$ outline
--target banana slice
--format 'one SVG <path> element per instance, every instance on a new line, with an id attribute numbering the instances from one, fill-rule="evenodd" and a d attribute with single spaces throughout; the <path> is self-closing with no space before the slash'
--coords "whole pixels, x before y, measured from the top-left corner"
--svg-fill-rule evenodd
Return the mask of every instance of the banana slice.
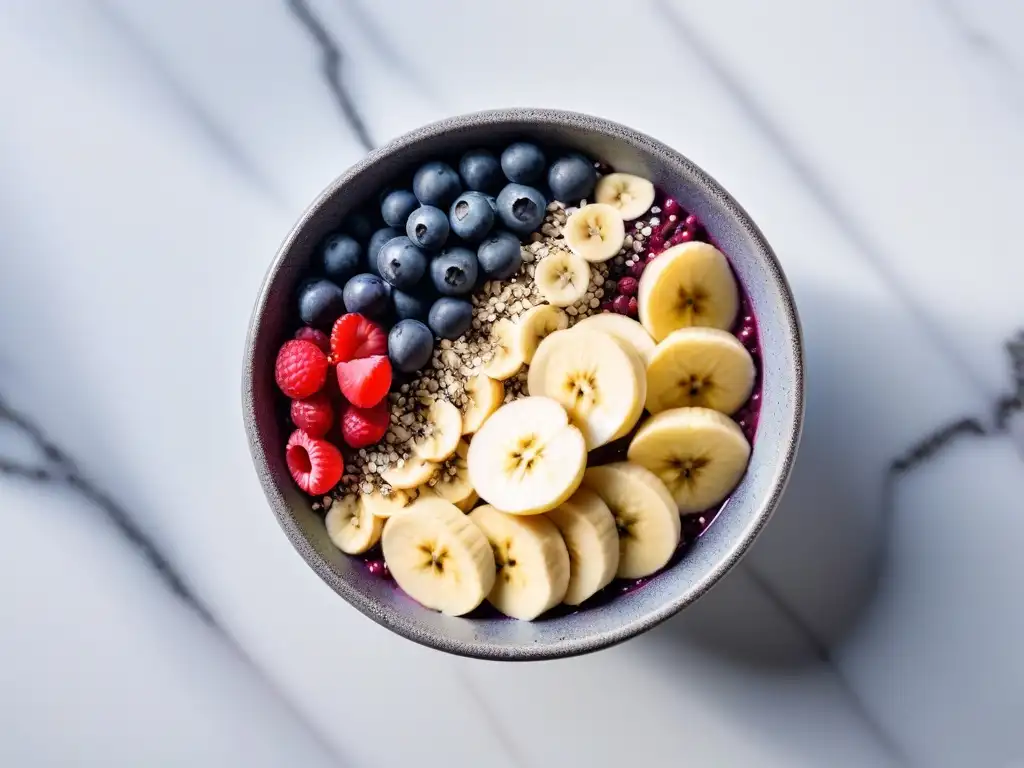
<path id="1" fill-rule="evenodd" d="M 545 300 L 554 306 L 567 307 L 580 300 L 585 294 L 590 284 L 591 276 L 591 269 L 588 262 L 579 255 L 568 250 L 556 249 L 543 258 L 535 267 L 534 278 L 535 285 Z"/>
<path id="2" fill-rule="evenodd" d="M 465 392 L 467 396 L 467 401 L 462 413 L 462 431 L 464 435 L 475 433 L 491 414 L 502 404 L 505 392 L 503 383 L 481 373 L 469 379 L 465 384 Z"/>
<path id="3" fill-rule="evenodd" d="M 483 373 L 494 379 L 504 381 L 517 374 L 524 362 L 521 356 L 518 343 L 518 331 L 514 323 L 504 317 L 493 324 L 491 334 L 491 341 L 493 348 L 493 356 L 483 369 Z"/>
<path id="4" fill-rule="evenodd" d="M 633 369 L 636 380 L 641 383 L 641 390 L 646 397 L 646 367 L 639 353 L 629 344 L 610 334 L 605 334 L 617 344 L 626 352 Z M 643 405 L 641 405 L 635 418 L 628 419 L 613 437 L 612 441 L 616 440 L 627 435 L 636 425 L 643 413 Z"/>
<path id="5" fill-rule="evenodd" d="M 610 441 L 617 435 L 627 433 L 641 416 L 646 395 L 646 382 L 639 359 L 634 357 L 609 335 L 587 330 L 571 330 L 553 333 L 540 344 L 529 370 L 527 383 L 530 394 L 554 399 L 565 407 L 572 421 L 583 433 L 589 451 Z"/>
<path id="6" fill-rule="evenodd" d="M 417 498 L 419 494 L 417 490 L 402 490 L 396 489 L 386 496 L 378 491 L 367 494 L 363 494 L 361 498 L 363 503 L 374 517 L 386 519 L 407 509 Z"/>
<path id="7" fill-rule="evenodd" d="M 673 499 L 665 485 L 654 474 L 641 467 L 627 461 L 587 469 L 583 482 L 585 487 L 597 493 L 613 513 L 618 534 L 620 555 L 616 575 L 621 578 L 633 579 L 649 576 L 664 567 L 675 552 L 681 537 L 681 520 Z"/>
<path id="8" fill-rule="evenodd" d="M 406 511 L 390 519 L 382 537 L 383 555 L 390 572 L 402 590 L 426 607 L 454 616 L 466 614 L 476 608 L 492 590 L 495 579 L 495 564 L 492 549 L 485 535 L 459 510 L 448 502 L 434 496 L 424 495 Z"/>
<path id="9" fill-rule="evenodd" d="M 681 513 L 696 513 L 715 507 L 734 490 L 746 468 L 750 453 L 750 445 L 738 425 L 731 419 L 716 411 L 705 408 L 675 408 L 660 413 L 647 420 L 631 441 L 627 454 L 630 461 L 644 466 L 660 478 L 670 491 Z"/>
<path id="10" fill-rule="evenodd" d="M 384 523 L 383 519 L 374 516 L 370 507 L 361 495 L 352 494 L 339 499 L 335 499 L 325 517 L 325 525 L 331 541 L 342 551 L 348 554 L 360 554 L 366 552 L 380 540 Z"/>
<path id="11" fill-rule="evenodd" d="M 706 407 L 727 414 L 736 412 L 749 398 L 755 381 L 755 366 L 749 353 L 740 341 L 729 332 L 711 328 L 692 327 L 674 331 L 659 344 L 647 368 L 647 392 L 646 409 L 653 414 L 672 408 L 688 406 Z"/>
<path id="12" fill-rule="evenodd" d="M 555 331 L 567 329 L 568 325 L 568 315 L 556 306 L 545 304 L 534 307 L 527 311 L 516 320 L 517 334 L 517 341 L 520 356 L 526 364 L 530 364 L 537 349 L 542 340 Z"/>
<path id="13" fill-rule="evenodd" d="M 486 504 L 472 511 L 468 517 L 486 536 L 492 548 L 497 572 L 493 587 L 486 599 L 501 613 L 520 620 L 531 620 L 563 601 L 570 579 L 570 561 L 566 546 L 555 525 L 544 516 L 520 517 L 503 513 Z"/>
<path id="14" fill-rule="evenodd" d="M 579 488 L 571 498 L 546 515 L 558 529 L 567 548 L 570 562 L 570 579 L 563 602 L 569 605 L 578 605 L 609 584 L 615 576 L 619 562 L 619 541 L 614 518 L 608 507 L 597 494 L 587 488 Z"/>
<path id="15" fill-rule="evenodd" d="M 649 264 L 640 279 L 638 293 L 638 311 L 640 321 L 654 339 L 660 342 L 673 331 L 683 327 L 698 326 L 711 327 L 726 330 L 731 327 L 739 308 L 739 295 L 737 285 L 726 257 L 715 246 L 698 242 L 689 242 L 668 249 Z"/>
<path id="16" fill-rule="evenodd" d="M 595 189 L 595 200 L 599 203 L 611 205 L 617 209 L 624 220 L 632 220 L 641 216 L 649 210 L 655 199 L 655 187 L 650 181 L 641 177 L 625 173 L 612 173 L 602 177 L 597 183 Z"/>
<path id="17" fill-rule="evenodd" d="M 650 335 L 639 322 L 623 315 L 609 312 L 602 312 L 583 319 L 575 325 L 573 329 L 584 329 L 600 331 L 608 334 L 632 348 L 640 357 L 645 369 L 654 353 L 656 345 Z"/>
<path id="18" fill-rule="evenodd" d="M 425 460 L 435 462 L 443 461 L 455 452 L 462 434 L 462 415 L 457 407 L 445 400 L 435 400 L 426 411 L 426 423 L 423 427 L 423 432 L 413 441 L 413 452 Z"/>
<path id="19" fill-rule="evenodd" d="M 467 458 L 469 446 L 465 441 L 460 441 L 455 454 L 439 468 L 437 482 L 429 488 L 434 494 L 458 507 L 461 511 L 468 511 L 479 498 L 469 479 Z"/>
<path id="20" fill-rule="evenodd" d="M 590 204 L 579 209 L 569 216 L 563 228 L 563 236 L 571 251 L 589 262 L 603 262 L 609 260 L 619 252 L 623 245 L 625 237 L 625 227 L 622 217 L 617 209 L 608 204 Z"/>
<path id="21" fill-rule="evenodd" d="M 500 510 L 511 514 L 528 515 L 543 513 L 556 507 L 570 497 L 580 484 L 586 464 L 586 443 L 580 430 L 571 424 L 565 410 L 553 399 L 542 397 L 526 397 L 503 406 L 497 410 L 476 434 L 470 445 L 468 454 L 469 476 L 472 485 L 483 499 Z"/>
<path id="22" fill-rule="evenodd" d="M 400 462 L 400 466 L 396 465 L 381 473 L 381 478 L 393 488 L 400 490 L 414 489 L 427 483 L 438 469 L 438 465 L 414 454 L 410 458 Z"/>

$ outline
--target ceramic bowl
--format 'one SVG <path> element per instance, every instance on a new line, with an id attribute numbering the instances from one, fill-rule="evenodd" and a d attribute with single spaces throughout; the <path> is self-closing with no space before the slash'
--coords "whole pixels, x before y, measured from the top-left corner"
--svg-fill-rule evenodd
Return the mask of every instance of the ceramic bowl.
<path id="1" fill-rule="evenodd" d="M 243 381 L 244 422 L 255 466 L 271 509 L 289 539 L 311 568 L 351 606 L 399 635 L 438 650 L 466 656 L 505 660 L 551 659 L 589 652 L 624 641 L 657 625 L 699 599 L 738 562 L 770 518 L 781 497 L 796 456 L 803 416 L 804 388 L 801 337 L 793 298 L 777 258 L 751 218 L 713 178 L 677 151 L 644 134 L 615 123 L 582 114 L 536 109 L 505 109 L 455 117 L 420 128 L 376 150 L 338 177 L 305 211 L 276 254 L 257 298 L 245 347 Z M 280 404 L 273 373 L 276 351 L 287 336 L 295 289 L 321 239 L 339 226 L 348 213 L 375 196 L 383 186 L 427 160 L 483 145 L 498 146 L 517 138 L 575 148 L 620 170 L 648 178 L 698 216 L 730 260 L 749 298 L 758 322 L 763 359 L 762 410 L 748 470 L 722 513 L 681 559 L 642 587 L 597 606 L 559 617 L 526 622 L 502 618 L 451 618 L 421 607 L 387 580 L 369 573 L 361 559 L 343 554 L 331 544 L 321 518 L 291 480 L 283 455 L 288 432 L 280 419 Z"/>

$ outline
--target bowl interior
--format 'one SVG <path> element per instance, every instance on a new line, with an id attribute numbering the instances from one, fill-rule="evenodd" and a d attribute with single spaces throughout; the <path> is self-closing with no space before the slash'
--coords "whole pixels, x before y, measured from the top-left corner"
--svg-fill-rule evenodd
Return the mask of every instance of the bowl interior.
<path id="1" fill-rule="evenodd" d="M 802 363 L 798 324 L 792 298 L 774 255 L 749 217 L 713 179 L 681 155 L 662 144 L 622 126 L 583 115 L 541 110 L 509 110 L 458 117 L 425 127 L 377 150 L 340 177 L 310 206 L 282 246 L 268 274 L 255 309 L 247 344 L 243 385 L 245 423 L 258 474 L 276 516 L 295 547 L 315 571 L 344 598 L 369 617 L 412 640 L 455 654 L 501 659 L 553 658 L 595 650 L 645 631 L 701 596 L 737 561 L 770 516 L 785 485 L 797 447 L 803 411 Z M 559 617 L 526 623 L 502 618 L 454 619 L 423 608 L 386 580 L 369 574 L 360 558 L 341 554 L 328 539 L 322 520 L 291 480 L 284 461 L 286 434 L 279 421 L 273 367 L 276 351 L 287 335 L 293 313 L 293 293 L 321 238 L 339 226 L 346 215 L 422 162 L 477 146 L 500 145 L 514 138 L 529 138 L 545 144 L 575 148 L 620 170 L 645 176 L 699 216 L 716 242 L 729 257 L 751 303 L 758 322 L 762 354 L 762 411 L 748 471 L 717 520 L 677 563 L 640 588 L 604 604 Z"/>

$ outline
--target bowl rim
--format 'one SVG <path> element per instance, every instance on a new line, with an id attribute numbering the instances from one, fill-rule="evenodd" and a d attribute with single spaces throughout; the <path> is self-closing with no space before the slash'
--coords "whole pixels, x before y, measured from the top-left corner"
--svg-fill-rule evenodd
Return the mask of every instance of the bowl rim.
<path id="1" fill-rule="evenodd" d="M 540 108 L 517 107 L 469 112 L 433 122 L 406 133 L 373 150 L 340 174 L 307 206 L 282 241 L 262 281 L 246 333 L 242 375 L 243 419 L 250 451 L 261 486 L 279 524 L 293 546 L 323 581 L 358 611 L 392 632 L 426 647 L 471 658 L 511 661 L 557 659 L 594 652 L 630 639 L 658 625 L 702 597 L 741 560 L 774 513 L 790 479 L 801 436 L 805 403 L 804 353 L 801 328 L 791 288 L 773 249 L 748 213 L 717 180 L 679 151 L 641 132 L 611 120 L 579 112 Z M 717 557 L 715 564 L 685 591 L 637 617 L 612 629 L 567 637 L 549 647 L 505 646 L 474 640 L 446 640 L 429 631 L 422 631 L 404 622 L 391 622 L 375 605 L 375 601 L 335 573 L 328 562 L 312 548 L 291 512 L 284 495 L 273 480 L 268 454 L 261 441 L 256 417 L 255 354 L 257 337 L 272 290 L 301 231 L 337 191 L 384 158 L 452 130 L 480 123 L 530 123 L 577 129 L 580 124 L 611 139 L 642 146 L 671 158 L 719 198 L 727 212 L 743 229 L 776 282 L 783 298 L 779 308 L 793 352 L 792 382 L 793 418 L 786 421 L 788 431 L 776 436 L 783 452 L 768 493 L 742 536 L 735 544 Z"/>

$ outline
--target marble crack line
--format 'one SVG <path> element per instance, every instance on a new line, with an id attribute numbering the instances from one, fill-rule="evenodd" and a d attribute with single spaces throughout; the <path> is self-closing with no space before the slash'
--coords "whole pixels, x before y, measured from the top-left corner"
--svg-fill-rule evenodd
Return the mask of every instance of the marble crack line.
<path id="1" fill-rule="evenodd" d="M 373 149 L 375 145 L 370 135 L 363 117 L 356 106 L 343 81 L 342 72 L 344 61 L 343 50 L 320 21 L 312 12 L 306 0 L 286 0 L 287 7 L 313 39 L 320 51 L 321 59 L 321 71 L 346 123 L 366 152 Z"/>

